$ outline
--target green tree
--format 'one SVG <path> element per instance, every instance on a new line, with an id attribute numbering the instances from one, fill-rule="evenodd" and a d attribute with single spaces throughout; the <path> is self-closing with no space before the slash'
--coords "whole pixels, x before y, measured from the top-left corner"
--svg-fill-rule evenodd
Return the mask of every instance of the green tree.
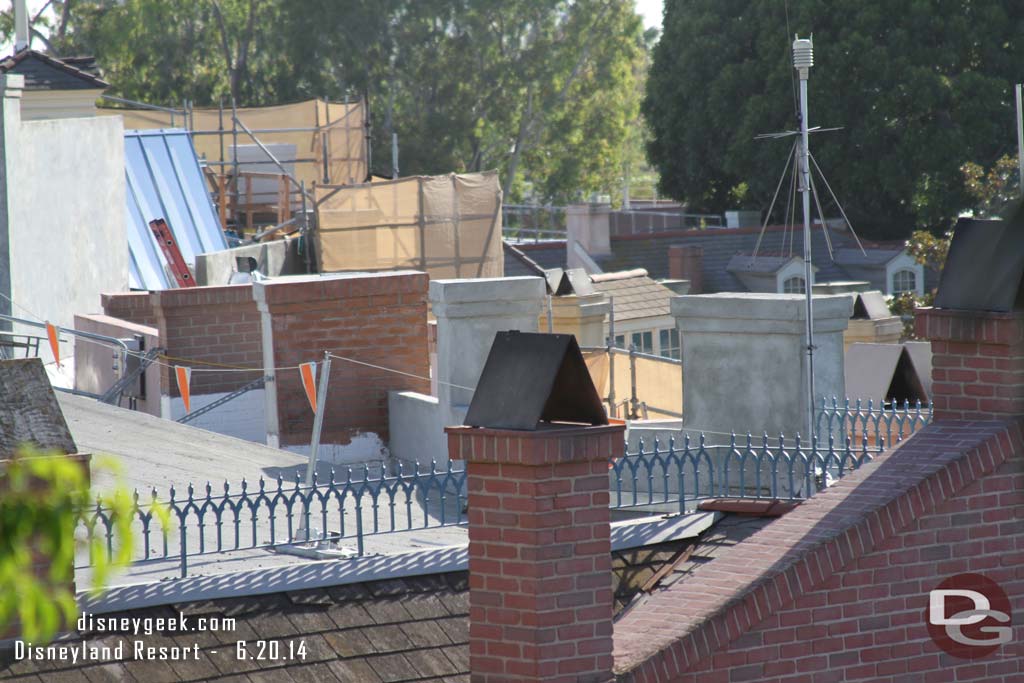
<path id="1" fill-rule="evenodd" d="M 652 129 L 649 157 L 661 173 L 661 190 L 700 209 L 720 211 L 730 206 L 730 194 L 742 183 L 747 182 L 749 208 L 767 208 L 785 158 L 788 141 L 754 142 L 755 134 L 796 128 L 791 44 L 794 33 L 814 38 L 815 64 L 810 77 L 810 125 L 842 126 L 843 130 L 812 136 L 812 149 L 858 230 L 878 237 L 904 237 L 914 228 L 946 227 L 959 212 L 974 205 L 962 181 L 961 166 L 971 159 L 996 159 L 1014 145 L 1011 85 L 1024 69 L 1020 37 L 1024 28 L 1024 6 L 1015 0 L 994 0 L 982 3 L 959 0 L 867 0 L 859 2 L 825 2 L 821 0 L 667 0 L 662 39 L 655 50 L 643 110 Z"/>
<path id="2" fill-rule="evenodd" d="M 644 61 L 643 31 L 632 0 L 370 0 L 341 4 L 322 0 L 314 3 L 291 3 L 287 8 L 291 62 L 297 65 L 299 95 L 342 94 L 347 91 L 368 92 L 372 105 L 378 173 L 389 170 L 391 132 L 399 134 L 403 174 L 500 169 L 507 198 L 532 194 L 541 200 L 565 200 L 579 192 L 608 191 L 620 174 L 630 129 L 637 112 L 636 66 Z"/>
<path id="3" fill-rule="evenodd" d="M 76 538 L 75 529 L 79 519 L 93 508 L 87 471 L 82 464 L 60 454 L 46 454 L 25 446 L 12 459 L 0 461 L 0 631 L 17 618 L 21 638 L 30 641 L 47 641 L 62 627 L 74 623 L 77 618 L 77 608 L 72 590 L 73 568 L 77 549 L 87 549 L 90 557 L 92 588 L 98 590 L 105 586 L 113 569 L 127 564 L 131 557 L 134 537 L 131 525 L 133 504 L 131 495 L 120 485 L 97 501 L 108 511 L 112 525 L 112 553 L 108 556 L 105 534 L 98 534 L 91 539 Z M 164 508 L 157 506 L 153 510 L 166 529 L 169 519 Z M 35 570 L 41 563 L 49 566 L 45 571 Z M 100 467 L 114 468 L 101 462 Z"/>
<path id="4" fill-rule="evenodd" d="M 105 79 L 112 84 L 112 94 L 149 103 L 178 106 L 186 99 L 201 105 L 215 105 L 221 97 L 229 105 L 232 95 L 240 106 L 277 103 L 275 89 L 289 69 L 281 57 L 280 20 L 281 0 L 80 0 L 53 3 L 55 12 L 64 18 L 48 41 L 48 48 L 57 55 L 88 54 L 95 56 Z"/>

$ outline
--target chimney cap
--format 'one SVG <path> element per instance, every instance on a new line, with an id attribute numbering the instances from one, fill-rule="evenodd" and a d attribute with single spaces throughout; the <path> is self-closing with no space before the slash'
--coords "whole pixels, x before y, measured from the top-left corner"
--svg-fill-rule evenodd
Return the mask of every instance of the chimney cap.
<path id="1" fill-rule="evenodd" d="M 466 426 L 500 429 L 535 431 L 553 423 L 596 426 L 608 424 L 608 419 L 574 335 L 526 333 L 515 331 L 504 331 L 496 334 L 464 422 Z"/>
<path id="2" fill-rule="evenodd" d="M 936 308 L 982 311 L 1007 312 L 1024 309 L 1024 207 L 1018 209 L 1015 216 L 1009 220 L 980 220 L 961 218 L 957 222 L 946 262 L 943 268 L 934 304 Z"/>

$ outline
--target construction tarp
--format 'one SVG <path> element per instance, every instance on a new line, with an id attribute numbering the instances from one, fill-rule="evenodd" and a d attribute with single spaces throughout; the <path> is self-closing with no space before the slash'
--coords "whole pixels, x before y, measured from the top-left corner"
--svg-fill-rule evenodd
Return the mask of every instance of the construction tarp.
<path id="1" fill-rule="evenodd" d="M 502 277 L 504 263 L 501 233 L 501 192 L 497 172 L 475 174 L 411 177 L 344 187 L 316 186 L 315 193 L 317 216 L 316 251 L 321 272 L 386 270 L 412 268 L 428 272 L 432 279 Z"/>
<path id="2" fill-rule="evenodd" d="M 364 102 L 337 103 L 320 100 L 309 100 L 292 104 L 237 109 L 237 119 L 265 145 L 293 145 L 296 151 L 295 159 L 277 159 L 282 162 L 295 162 L 294 176 L 311 188 L 314 183 L 349 184 L 363 182 L 368 176 L 366 133 L 366 108 Z M 192 131 L 196 151 L 201 158 L 211 162 L 233 162 L 233 146 L 255 145 L 254 140 L 240 127 L 232 127 L 232 109 L 206 108 L 191 109 L 187 115 L 146 109 L 98 108 L 99 115 L 123 115 L 125 130 L 172 128 L 186 126 Z"/>
<path id="3" fill-rule="evenodd" d="M 171 230 L 185 262 L 194 266 L 197 254 L 227 249 L 228 245 L 211 202 L 189 133 L 184 130 L 125 131 L 126 219 L 130 256 L 129 282 L 133 289 L 159 290 L 177 286 L 166 267 L 167 261 L 149 226 L 150 221 L 163 217 Z"/>

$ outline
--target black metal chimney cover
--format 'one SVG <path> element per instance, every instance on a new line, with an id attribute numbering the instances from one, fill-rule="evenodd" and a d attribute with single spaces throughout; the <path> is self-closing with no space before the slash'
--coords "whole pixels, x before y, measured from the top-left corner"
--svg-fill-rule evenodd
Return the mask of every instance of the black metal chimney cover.
<path id="1" fill-rule="evenodd" d="M 535 431 L 541 422 L 563 422 L 592 425 L 608 425 L 608 419 L 574 335 L 526 333 L 515 331 L 497 332 L 464 422 L 466 426 Z"/>
<path id="2" fill-rule="evenodd" d="M 947 259 L 943 269 L 934 305 L 938 308 L 983 311 L 1007 312 L 1024 308 L 1024 220 L 1020 208 L 1009 221 L 991 220 L 958 219 Z"/>

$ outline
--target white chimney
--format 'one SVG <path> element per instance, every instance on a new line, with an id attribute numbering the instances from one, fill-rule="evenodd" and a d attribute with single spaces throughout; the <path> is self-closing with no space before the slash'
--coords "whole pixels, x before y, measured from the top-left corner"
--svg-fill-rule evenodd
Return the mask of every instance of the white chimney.
<path id="1" fill-rule="evenodd" d="M 14 0 L 15 45 L 14 46 L 15 54 L 29 47 L 30 40 L 29 33 L 29 18 L 26 6 L 26 0 Z"/>

